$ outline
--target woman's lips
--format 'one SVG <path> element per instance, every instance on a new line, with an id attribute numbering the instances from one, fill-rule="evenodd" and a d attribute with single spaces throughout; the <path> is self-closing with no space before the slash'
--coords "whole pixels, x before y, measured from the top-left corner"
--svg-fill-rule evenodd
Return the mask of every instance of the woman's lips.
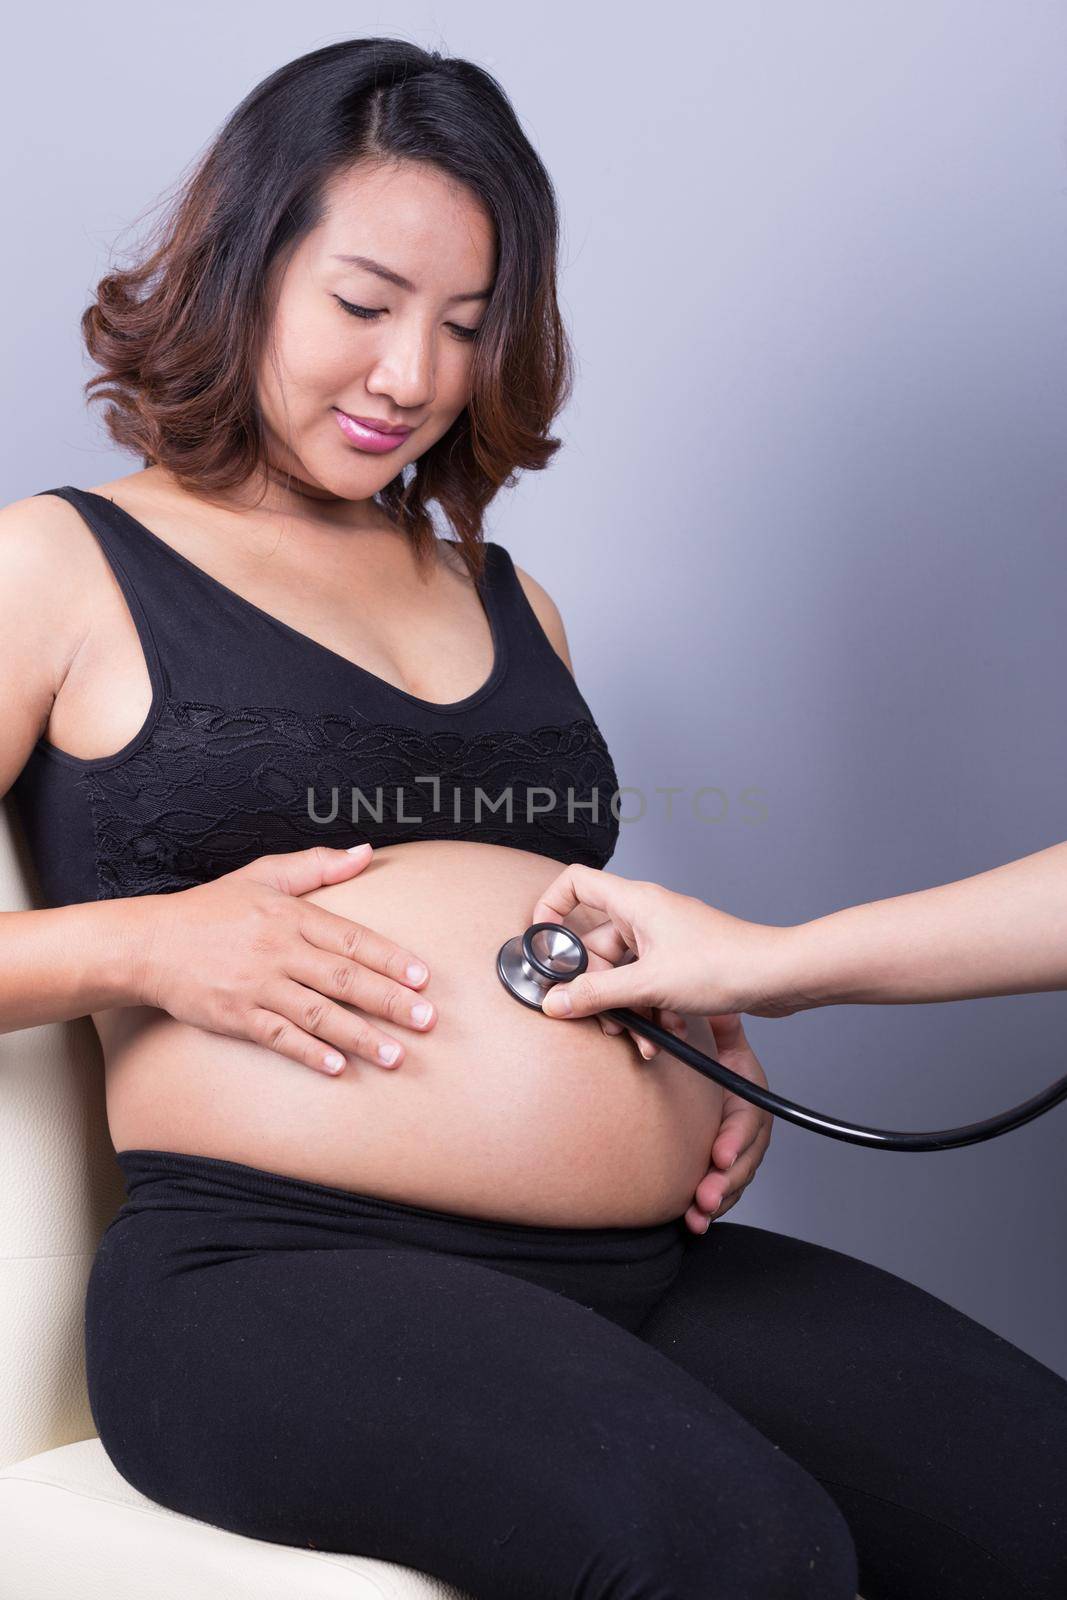
<path id="1" fill-rule="evenodd" d="M 399 447 L 407 438 L 412 430 L 408 429 L 395 433 L 385 433 L 369 427 L 334 407 L 334 413 L 341 429 L 349 443 L 362 450 L 373 453 L 386 453 Z"/>

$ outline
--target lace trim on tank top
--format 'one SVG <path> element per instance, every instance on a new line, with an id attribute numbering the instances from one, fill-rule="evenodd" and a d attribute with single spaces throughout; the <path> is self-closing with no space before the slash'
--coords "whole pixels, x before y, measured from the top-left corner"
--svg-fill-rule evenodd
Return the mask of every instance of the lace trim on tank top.
<path id="1" fill-rule="evenodd" d="M 96 832 L 99 894 L 102 899 L 180 890 L 217 877 L 267 853 L 369 840 L 377 847 L 420 839 L 468 839 L 517 848 L 602 869 L 618 840 L 617 775 L 597 724 L 583 717 L 564 725 L 541 725 L 529 733 L 422 731 L 400 724 L 369 724 L 335 712 L 316 716 L 275 706 L 231 708 L 201 702 L 167 701 L 147 740 L 119 766 L 85 770 L 81 776 Z"/>

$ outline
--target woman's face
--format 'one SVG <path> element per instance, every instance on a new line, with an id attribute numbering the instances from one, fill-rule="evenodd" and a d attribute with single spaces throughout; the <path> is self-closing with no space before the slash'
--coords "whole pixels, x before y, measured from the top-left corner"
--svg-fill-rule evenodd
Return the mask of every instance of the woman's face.
<path id="1" fill-rule="evenodd" d="M 468 403 L 473 350 L 469 334 L 482 320 L 494 273 L 495 239 L 491 222 L 477 198 L 431 165 L 408 162 L 360 165 L 334 178 L 327 188 L 327 215 L 274 274 L 273 326 L 259 374 L 259 399 L 268 432 L 271 467 L 293 476 L 293 487 L 317 499 L 367 500 L 445 434 Z M 340 413 L 413 429 L 388 453 L 375 453 L 352 441 L 337 419 Z M 406 288 L 345 257 L 361 257 L 408 281 Z M 344 309 L 347 303 L 373 315 L 362 316 Z"/>

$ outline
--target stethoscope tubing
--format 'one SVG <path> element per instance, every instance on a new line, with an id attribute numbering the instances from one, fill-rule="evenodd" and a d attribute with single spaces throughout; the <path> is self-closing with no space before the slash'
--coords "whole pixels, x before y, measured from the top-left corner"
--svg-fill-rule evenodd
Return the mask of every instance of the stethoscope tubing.
<path id="1" fill-rule="evenodd" d="M 628 1008 L 616 1008 L 599 1013 L 646 1037 L 704 1075 L 761 1108 L 794 1123 L 833 1138 L 874 1148 L 902 1151 L 927 1151 L 957 1148 L 987 1140 L 1025 1124 L 1067 1098 L 1067 1075 L 1024 1103 L 997 1116 L 965 1126 L 930 1132 L 891 1131 L 847 1123 L 795 1103 L 737 1074 L 662 1027 Z"/>
<path id="2" fill-rule="evenodd" d="M 736 1073 L 656 1023 L 629 1008 L 614 1008 L 598 1013 L 643 1036 L 721 1086 L 770 1113 L 825 1136 L 871 1148 L 917 1152 L 953 1149 L 982 1142 L 1024 1125 L 1067 1098 L 1067 1075 L 1030 1099 L 994 1117 L 960 1127 L 927 1132 L 886 1130 L 845 1122 L 789 1100 Z M 520 1002 L 544 1013 L 540 1003 L 549 986 L 573 980 L 588 968 L 588 952 L 578 935 L 564 925 L 545 922 L 532 925 L 521 937 L 507 942 L 497 955 L 497 973 L 505 987 Z M 567 968 L 561 971 L 538 958 L 533 937 L 541 932 L 566 939 L 572 948 Z M 517 946 L 521 946 L 521 976 L 510 969 L 507 958 Z M 526 978 L 533 987 L 521 992 Z"/>

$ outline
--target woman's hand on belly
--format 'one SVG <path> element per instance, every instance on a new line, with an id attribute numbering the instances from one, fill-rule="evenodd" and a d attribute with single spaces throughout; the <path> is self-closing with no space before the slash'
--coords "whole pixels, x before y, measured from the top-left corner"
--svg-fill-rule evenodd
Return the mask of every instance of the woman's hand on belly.
<path id="1" fill-rule="evenodd" d="M 699 1234 L 706 1232 L 712 1220 L 719 1220 L 735 1205 L 754 1176 L 769 1145 L 774 1120 L 771 1114 L 729 1090 L 723 1090 L 722 1119 L 711 1150 L 711 1166 L 696 1188 L 693 1202 L 684 1216 L 690 1230 Z M 706 1018 L 714 1033 L 716 1059 L 731 1070 L 765 1088 L 769 1085 L 760 1063 L 747 1040 L 739 1013 L 729 1013 Z"/>
<path id="2" fill-rule="evenodd" d="M 316 845 L 304 850 L 263 856 L 214 880 L 157 899 L 144 966 L 141 1001 L 195 1027 L 259 1044 L 296 1062 L 333 1075 L 344 1070 L 346 1053 L 379 1066 L 396 1066 L 403 1057 L 404 1045 L 366 1018 L 382 1018 L 401 1028 L 425 1031 L 436 1021 L 433 1006 L 417 992 L 429 977 L 427 965 L 400 943 L 306 898 L 312 891 L 350 881 L 373 859 L 369 847 L 356 853 Z M 346 1004 L 359 1007 L 362 1017 L 343 1009 Z"/>

